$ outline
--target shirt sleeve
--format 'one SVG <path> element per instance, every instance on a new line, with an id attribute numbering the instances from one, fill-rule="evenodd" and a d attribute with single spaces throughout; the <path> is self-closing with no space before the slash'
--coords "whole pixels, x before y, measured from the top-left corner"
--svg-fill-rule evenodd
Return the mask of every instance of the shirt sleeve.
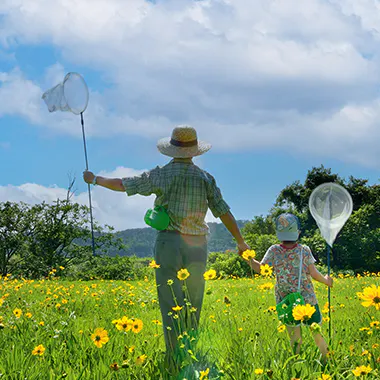
<path id="1" fill-rule="evenodd" d="M 311 264 L 313 264 L 317 261 L 316 260 L 313 255 L 309 247 L 308 246 L 304 246 L 304 252 L 303 250 L 304 259 L 303 259 L 305 264 L 307 267 Z"/>
<path id="2" fill-rule="evenodd" d="M 268 265 L 273 267 L 274 263 L 274 246 L 271 246 L 267 251 L 264 256 L 260 263 L 260 264 L 265 265 L 263 264 L 268 264 Z"/>
<path id="3" fill-rule="evenodd" d="M 157 188 L 156 184 L 158 175 L 158 167 L 150 171 L 145 172 L 138 176 L 122 178 L 122 182 L 126 192 L 128 196 L 131 196 L 137 194 L 148 196 L 152 194 L 157 192 Z"/>
<path id="4" fill-rule="evenodd" d="M 207 196 L 208 206 L 215 218 L 217 218 L 227 213 L 230 209 L 229 205 L 224 201 L 220 189 L 217 187 L 215 179 L 211 175 L 207 173 L 208 180 L 207 183 Z"/>

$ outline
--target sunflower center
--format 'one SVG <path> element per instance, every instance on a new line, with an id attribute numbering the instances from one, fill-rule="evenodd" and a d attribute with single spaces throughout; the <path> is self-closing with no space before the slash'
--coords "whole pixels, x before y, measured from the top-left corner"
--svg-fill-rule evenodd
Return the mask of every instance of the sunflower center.
<path id="1" fill-rule="evenodd" d="M 373 302 L 377 304 L 378 303 L 380 303 L 380 297 L 374 297 Z"/>
<path id="2" fill-rule="evenodd" d="M 95 338 L 95 341 L 100 341 L 101 339 L 101 338 L 98 334 Z"/>

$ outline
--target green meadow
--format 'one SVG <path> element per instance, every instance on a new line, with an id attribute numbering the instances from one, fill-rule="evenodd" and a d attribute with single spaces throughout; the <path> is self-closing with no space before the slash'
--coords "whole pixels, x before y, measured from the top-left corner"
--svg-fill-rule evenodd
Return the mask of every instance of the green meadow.
<path id="1" fill-rule="evenodd" d="M 141 281 L 64 281 L 54 277 L 38 281 L 7 278 L 0 279 L 0 379 L 73 379 L 163 379 L 164 363 L 164 344 L 160 314 L 154 280 L 147 278 Z M 260 277 L 207 280 L 198 344 L 191 350 L 184 348 L 182 369 L 177 379 L 287 379 L 350 379 L 355 378 L 376 379 L 380 378 L 380 307 L 380 300 L 374 296 L 370 306 L 364 306 L 357 293 L 374 284 L 379 294 L 380 276 L 373 274 L 361 277 L 336 277 L 332 291 L 330 352 L 327 366 L 321 365 L 319 352 L 313 342 L 312 333 L 307 327 L 303 327 L 303 343 L 300 355 L 293 355 L 285 328 L 279 324 L 274 307 L 274 279 Z M 328 322 L 327 288 L 314 282 L 324 320 L 321 331 L 329 341 Z M 126 327 L 119 323 L 123 318 L 135 323 Z M 96 341 L 95 329 L 103 328 Z"/>

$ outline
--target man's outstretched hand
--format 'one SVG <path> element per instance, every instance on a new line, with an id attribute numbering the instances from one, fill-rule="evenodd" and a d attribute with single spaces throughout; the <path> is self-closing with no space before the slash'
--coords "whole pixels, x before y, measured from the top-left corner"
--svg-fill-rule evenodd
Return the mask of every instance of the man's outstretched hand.
<path id="1" fill-rule="evenodd" d="M 92 184 L 95 177 L 95 175 L 90 171 L 84 171 L 83 174 L 83 178 L 86 183 L 91 184 Z"/>
<path id="2" fill-rule="evenodd" d="M 247 244 L 244 242 L 238 244 L 238 253 L 240 257 L 244 251 L 249 250 L 251 249 L 248 244 Z"/>

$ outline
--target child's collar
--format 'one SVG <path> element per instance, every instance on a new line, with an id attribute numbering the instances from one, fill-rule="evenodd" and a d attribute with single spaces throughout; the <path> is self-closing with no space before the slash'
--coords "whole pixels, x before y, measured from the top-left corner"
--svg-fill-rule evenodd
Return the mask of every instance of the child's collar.
<path id="1" fill-rule="evenodd" d="M 289 247 L 287 247 L 282 244 L 279 245 L 286 250 L 291 250 L 297 247 L 298 245 L 298 243 L 295 243 L 293 246 Z"/>

